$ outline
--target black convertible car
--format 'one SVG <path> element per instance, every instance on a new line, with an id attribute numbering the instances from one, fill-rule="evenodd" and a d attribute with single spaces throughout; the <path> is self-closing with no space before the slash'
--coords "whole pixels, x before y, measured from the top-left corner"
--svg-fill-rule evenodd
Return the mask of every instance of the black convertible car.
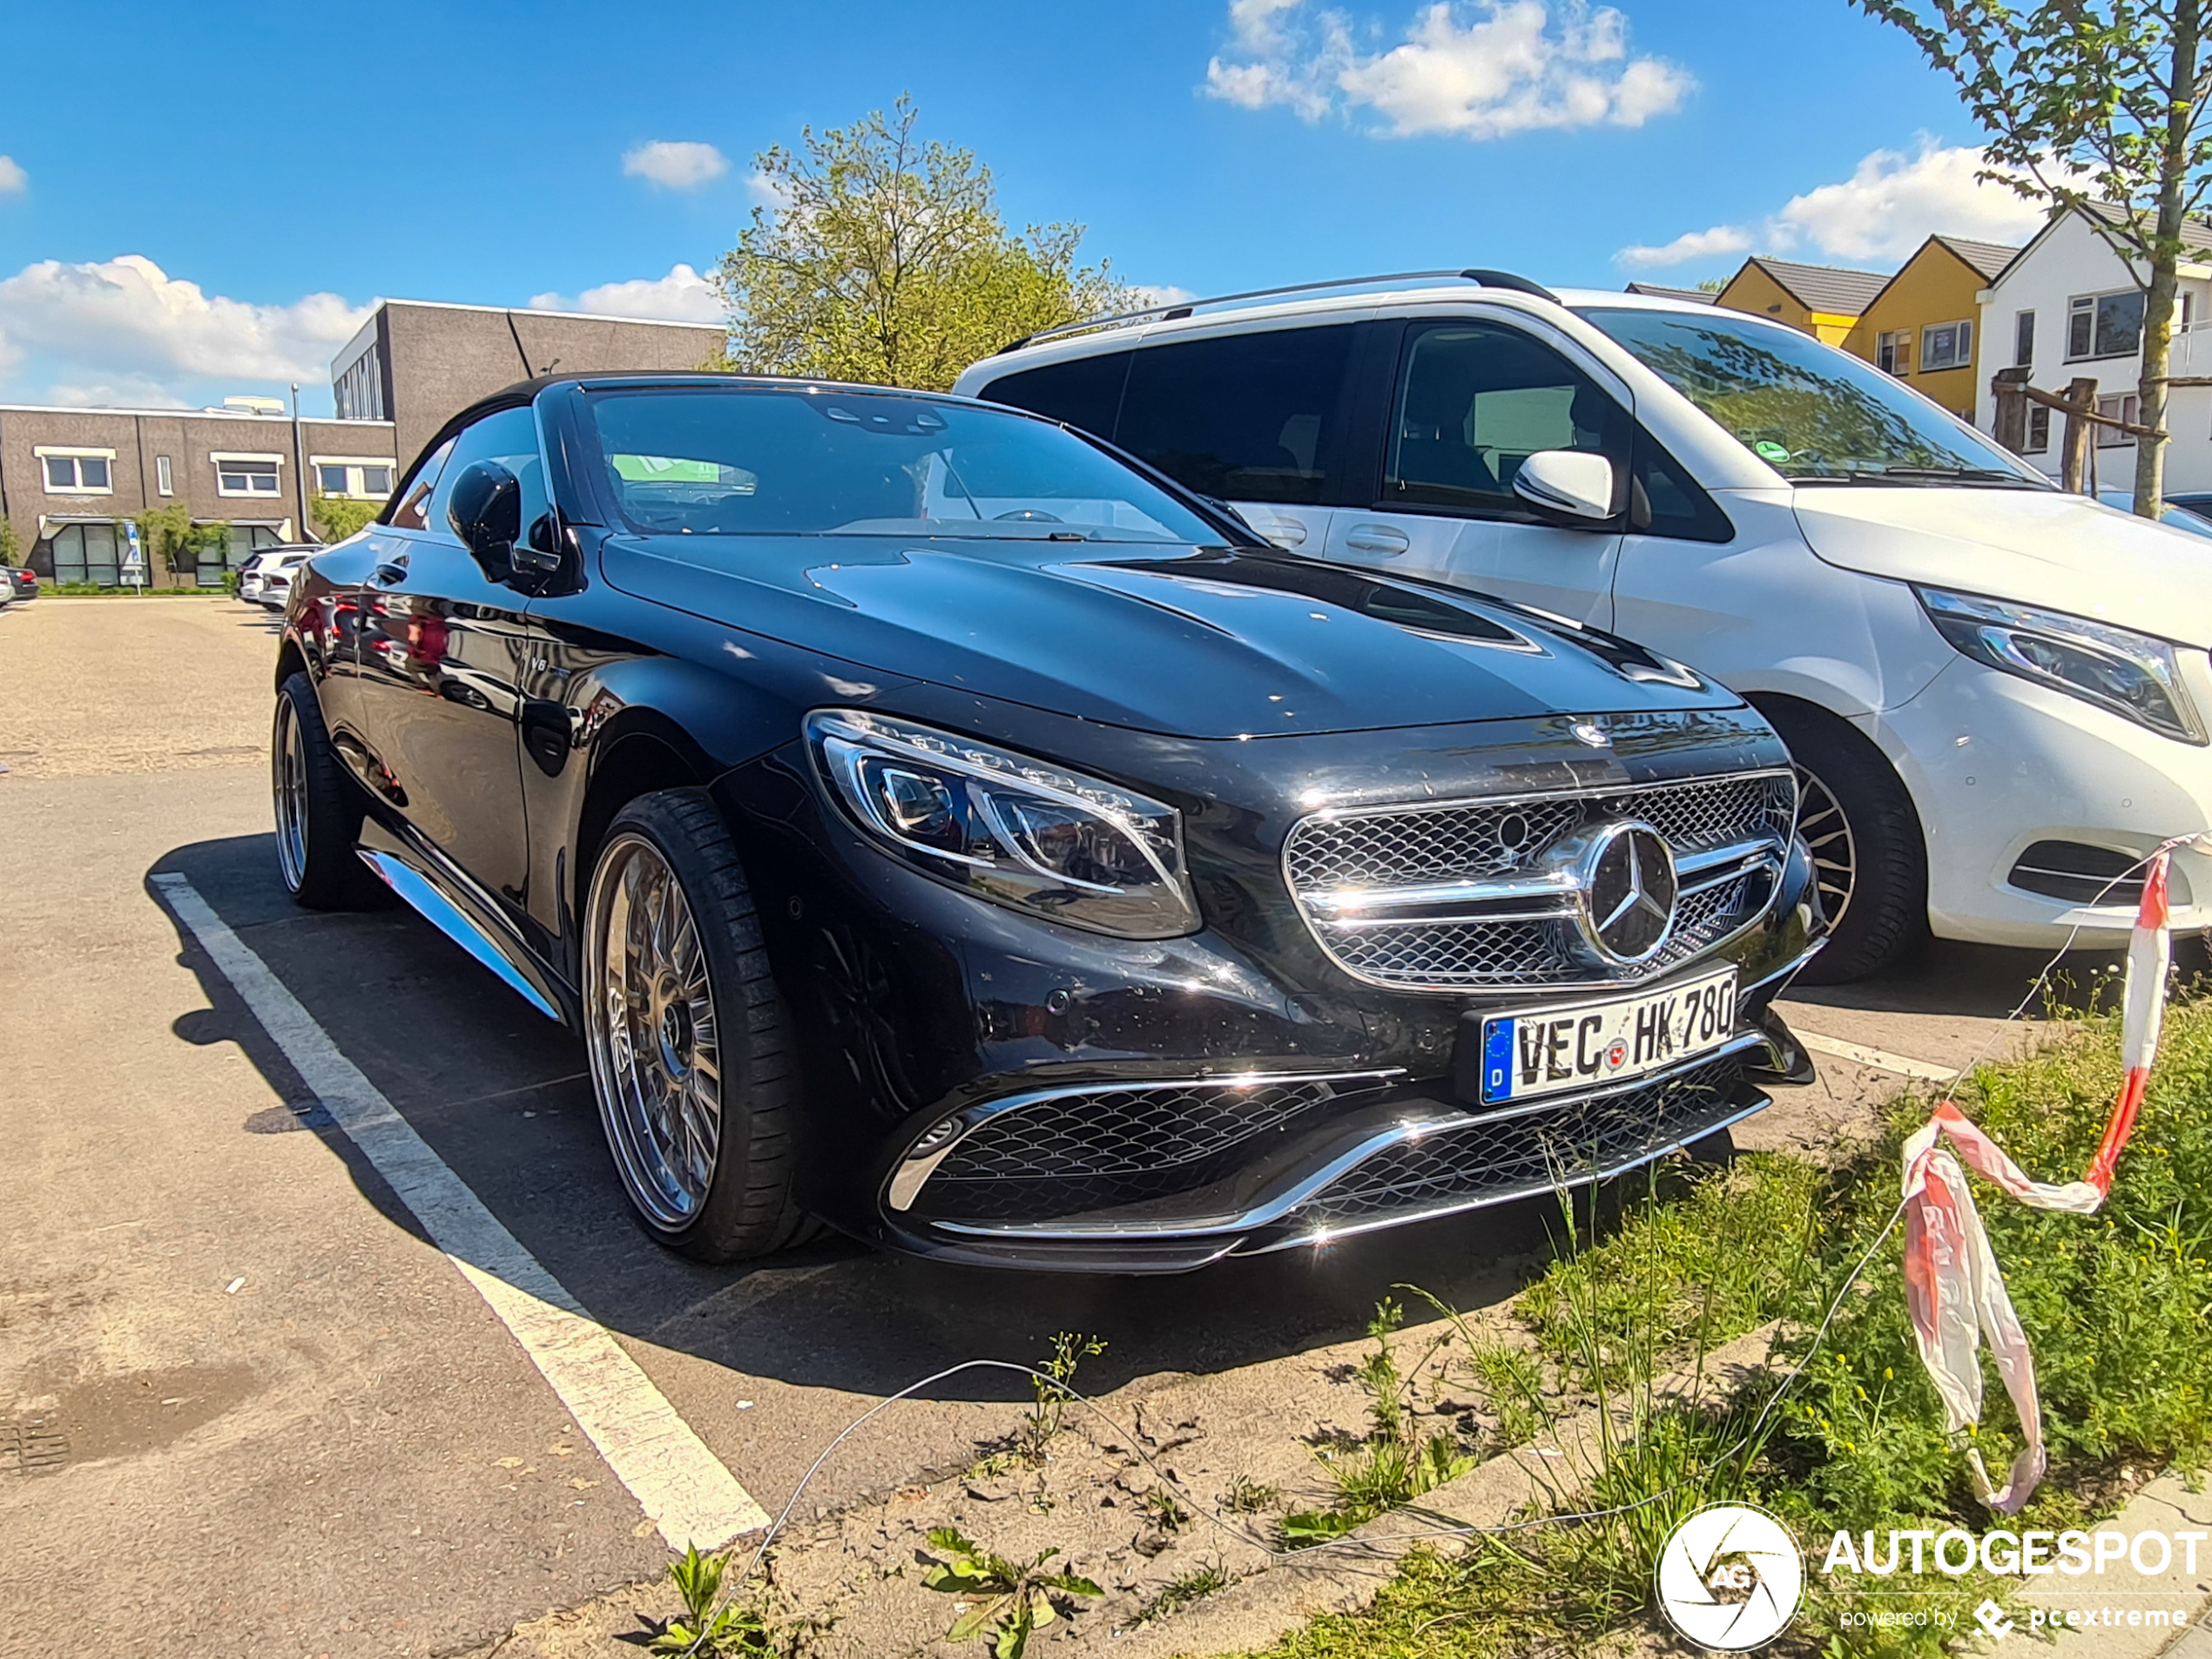
<path id="1" fill-rule="evenodd" d="M 273 775 L 283 878 L 304 905 L 344 905 L 381 880 L 548 1015 L 581 1029 L 617 1170 L 651 1234 L 705 1260 L 775 1251 L 820 1218 L 868 1239 L 975 1262 L 1158 1271 L 1328 1238 L 1591 1180 L 1723 1132 L 1811 1067 L 1767 1006 L 1819 934 L 1786 752 L 1756 712 L 1686 668 L 1556 617 L 1289 556 L 1132 459 L 1047 420 L 944 396 L 718 376 L 652 375 L 532 381 L 458 415 L 415 465 L 379 523 L 313 559 L 294 585 L 276 677 Z"/>

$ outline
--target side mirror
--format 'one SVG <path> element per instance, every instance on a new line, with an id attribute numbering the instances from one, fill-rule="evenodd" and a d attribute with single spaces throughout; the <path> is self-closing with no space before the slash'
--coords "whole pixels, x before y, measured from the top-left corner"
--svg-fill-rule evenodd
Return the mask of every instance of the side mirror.
<path id="1" fill-rule="evenodd" d="M 451 529 L 494 581 L 506 581 L 514 575 L 513 551 L 522 535 L 521 515 L 522 492 L 519 480 L 510 469 L 496 461 L 479 461 L 464 469 L 448 496 L 448 516 Z"/>
<path id="2" fill-rule="evenodd" d="M 1584 522 L 1588 528 L 1613 518 L 1615 477 L 1613 462 L 1604 455 L 1572 450 L 1549 450 L 1530 454 L 1521 463 L 1513 478 L 1515 495 L 1552 515 Z"/>

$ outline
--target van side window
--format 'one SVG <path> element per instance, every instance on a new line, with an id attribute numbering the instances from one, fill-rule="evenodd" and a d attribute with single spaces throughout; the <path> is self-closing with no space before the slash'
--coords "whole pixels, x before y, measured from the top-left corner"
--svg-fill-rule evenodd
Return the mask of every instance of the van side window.
<path id="1" fill-rule="evenodd" d="M 1132 353 L 1120 352 L 1071 359 L 1002 377 L 979 388 L 978 395 L 989 401 L 1026 410 L 1111 440 Z"/>
<path id="2" fill-rule="evenodd" d="M 1658 536 L 1726 543 L 1734 537 L 1734 528 L 1721 508 L 1651 437 L 1638 432 L 1630 471 L 1629 530 Z"/>
<path id="3" fill-rule="evenodd" d="M 1323 501 L 1338 440 L 1337 410 L 1354 331 L 1353 325 L 1268 330 L 1142 348 L 1134 353 L 1113 441 L 1197 493 L 1231 501 L 1311 504 Z"/>
<path id="4" fill-rule="evenodd" d="M 1624 459 L 1629 421 L 1620 405 L 1554 352 L 1516 331 L 1481 321 L 1440 323 L 1408 331 L 1385 471 L 1383 506 L 1428 505 L 1460 513 L 1525 519 L 1534 516 L 1513 493 L 1514 477 L 1528 455 L 1549 449 L 1582 450 Z"/>

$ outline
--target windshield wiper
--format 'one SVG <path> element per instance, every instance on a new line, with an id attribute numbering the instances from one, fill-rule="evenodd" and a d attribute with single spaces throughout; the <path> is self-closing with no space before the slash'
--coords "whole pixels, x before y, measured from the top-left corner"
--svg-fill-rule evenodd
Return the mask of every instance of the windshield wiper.
<path id="1" fill-rule="evenodd" d="M 1919 486 L 1958 482 L 1993 485 L 2036 490 L 2048 487 L 2006 469 L 1994 468 L 1904 466 L 1881 469 L 1863 469 L 1833 474 L 1788 475 L 1785 482 L 1794 484 L 1838 485 L 1898 483 Z"/>

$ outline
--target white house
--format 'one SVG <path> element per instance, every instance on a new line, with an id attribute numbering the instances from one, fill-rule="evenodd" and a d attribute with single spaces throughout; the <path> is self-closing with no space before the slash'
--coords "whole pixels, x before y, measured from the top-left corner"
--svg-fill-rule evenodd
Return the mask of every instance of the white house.
<path id="1" fill-rule="evenodd" d="M 2014 256 L 1981 293 L 1976 424 L 1994 430 L 1994 399 L 1988 384 L 1997 368 L 2029 366 L 2034 388 L 2060 393 L 2076 377 L 2098 381 L 2100 413 L 2135 420 L 2144 293 L 2121 257 L 2092 225 L 2091 214 L 2114 210 L 2087 209 L 2060 212 Z M 2176 376 L 2212 375 L 2212 225 L 2193 224 L 2187 233 L 2200 262 L 2182 263 L 2170 372 Z M 2170 395 L 2166 485 L 2169 493 L 2212 490 L 2212 387 L 2175 388 Z M 2133 485 L 2134 440 L 2121 432 L 2099 428 L 2094 458 L 2099 488 L 2127 489 Z M 2031 404 L 2026 456 L 2054 478 L 2060 474 L 2061 416 Z"/>

